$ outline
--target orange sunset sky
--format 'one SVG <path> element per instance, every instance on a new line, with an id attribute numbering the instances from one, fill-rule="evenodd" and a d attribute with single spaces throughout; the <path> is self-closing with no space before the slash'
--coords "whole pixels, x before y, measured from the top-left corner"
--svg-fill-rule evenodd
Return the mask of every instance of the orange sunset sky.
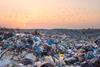
<path id="1" fill-rule="evenodd" d="M 71 29 L 76 28 L 74 29 L 83 28 L 100 28 L 100 0 L 0 0 L 0 27 L 4 27 L 17 28 L 29 28 L 27 29 L 31 28 L 35 29 L 36 28 L 62 28 Z"/>

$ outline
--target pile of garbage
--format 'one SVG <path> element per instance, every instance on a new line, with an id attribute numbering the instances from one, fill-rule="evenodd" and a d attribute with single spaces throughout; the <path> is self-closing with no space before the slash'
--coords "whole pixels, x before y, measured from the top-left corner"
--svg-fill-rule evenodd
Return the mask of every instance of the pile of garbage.
<path id="1" fill-rule="evenodd" d="M 29 34 L 23 33 L 7 33 L 5 36 L 5 33 L 0 33 L 0 67 L 100 67 L 100 39 L 96 40 L 93 42 L 89 42 L 81 40 L 81 42 L 77 41 L 74 40 L 76 39 L 71 39 L 67 37 L 68 36 L 64 34 L 60 35 L 47 35 L 43 33 L 27 33 Z"/>

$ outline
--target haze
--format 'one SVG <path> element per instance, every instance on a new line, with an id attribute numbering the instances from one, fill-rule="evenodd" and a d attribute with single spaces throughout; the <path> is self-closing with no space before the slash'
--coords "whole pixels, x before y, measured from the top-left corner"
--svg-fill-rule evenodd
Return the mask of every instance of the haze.
<path id="1" fill-rule="evenodd" d="M 64 28 L 69 29 L 70 27 L 70 29 L 74 28 L 72 29 L 89 28 L 100 28 L 100 0 L 0 0 L 0 27 L 18 28 L 26 28 L 24 29 L 29 28 L 27 29 L 31 28 L 34 29 L 39 28 L 37 29 L 46 28 Z"/>

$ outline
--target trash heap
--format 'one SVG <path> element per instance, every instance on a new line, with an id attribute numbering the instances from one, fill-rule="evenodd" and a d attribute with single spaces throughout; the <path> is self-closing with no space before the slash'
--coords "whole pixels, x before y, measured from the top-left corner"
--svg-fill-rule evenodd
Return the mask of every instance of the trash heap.
<path id="1" fill-rule="evenodd" d="M 83 42 L 78 42 L 73 39 L 68 38 L 67 35 L 64 34 L 60 35 L 49 35 L 42 33 L 43 34 L 35 33 L 36 34 L 31 33 L 25 34 L 27 33 L 10 33 L 5 35 L 4 33 L 0 33 L 0 67 L 100 67 L 100 41 L 99 39 L 94 41 L 93 43 L 85 41 L 82 43 Z"/>

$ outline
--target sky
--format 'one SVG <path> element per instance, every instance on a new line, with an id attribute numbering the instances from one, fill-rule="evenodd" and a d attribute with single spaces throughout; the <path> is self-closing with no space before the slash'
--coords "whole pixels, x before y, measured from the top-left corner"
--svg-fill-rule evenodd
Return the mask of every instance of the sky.
<path id="1" fill-rule="evenodd" d="M 49 28 L 47 29 L 57 28 L 74 29 L 91 28 L 99 28 L 100 30 L 100 0 L 0 0 L 0 27 L 17 28 L 28 29 L 32 28 L 33 29 L 38 29 L 36 28 L 40 29 L 42 28 L 44 29 Z"/>

